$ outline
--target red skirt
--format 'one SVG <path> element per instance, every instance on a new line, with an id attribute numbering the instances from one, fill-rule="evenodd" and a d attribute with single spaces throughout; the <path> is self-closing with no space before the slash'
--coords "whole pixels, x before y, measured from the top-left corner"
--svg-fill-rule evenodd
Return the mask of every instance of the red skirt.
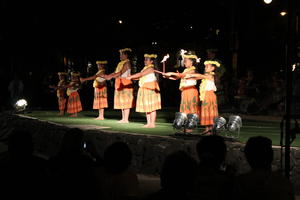
<path id="1" fill-rule="evenodd" d="M 81 111 L 82 111 L 82 107 L 80 99 L 80 97 L 77 91 L 76 92 L 72 92 L 69 97 L 68 99 L 67 110 L 68 113 L 77 113 Z"/>
<path id="2" fill-rule="evenodd" d="M 214 118 L 218 116 L 218 108 L 216 96 L 214 92 L 215 91 L 206 91 L 204 100 L 202 101 L 201 108 L 201 125 L 213 125 L 214 121 L 213 123 Z"/>

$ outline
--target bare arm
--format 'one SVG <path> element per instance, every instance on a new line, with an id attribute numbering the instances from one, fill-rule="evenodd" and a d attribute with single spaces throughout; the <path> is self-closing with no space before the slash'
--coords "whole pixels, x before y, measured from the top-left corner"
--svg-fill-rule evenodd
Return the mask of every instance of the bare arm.
<path id="1" fill-rule="evenodd" d="M 210 79 L 214 78 L 210 75 L 205 75 L 197 73 L 192 73 L 194 74 L 186 74 L 185 77 L 187 79 L 197 79 L 195 80 L 204 79 Z"/>
<path id="2" fill-rule="evenodd" d="M 141 77 L 154 72 L 154 69 L 153 68 L 149 68 L 143 71 L 132 75 L 126 78 L 126 79 L 130 79 L 128 80 L 133 79 L 139 79 Z"/>
<path id="3" fill-rule="evenodd" d="M 120 71 L 116 73 L 115 72 L 108 75 L 100 76 L 106 79 L 107 80 L 109 80 L 113 78 L 117 78 L 118 77 L 122 75 L 120 74 L 122 74 L 127 70 L 131 68 L 131 65 L 129 61 L 125 63 L 122 68 L 121 71 Z"/>
<path id="4" fill-rule="evenodd" d="M 98 76 L 96 75 L 85 78 L 80 78 L 80 80 L 82 84 L 84 82 L 89 80 L 93 80 L 96 79 Z M 100 77 L 101 75 L 99 74 Z M 103 75 L 103 74 L 102 74 Z"/>
<path id="5" fill-rule="evenodd" d="M 171 80 L 177 80 L 181 78 L 181 73 L 177 72 L 166 72 L 168 73 L 163 73 L 163 77 L 167 78 Z"/>

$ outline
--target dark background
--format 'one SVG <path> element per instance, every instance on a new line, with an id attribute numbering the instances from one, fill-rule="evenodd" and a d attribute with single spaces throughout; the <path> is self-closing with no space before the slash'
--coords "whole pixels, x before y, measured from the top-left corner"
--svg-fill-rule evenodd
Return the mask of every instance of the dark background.
<path id="1" fill-rule="evenodd" d="M 67 65 L 63 62 L 66 57 L 73 69 L 86 75 L 86 67 L 89 61 L 95 66 L 95 61 L 101 59 L 107 59 L 109 63 L 107 71 L 112 73 L 119 59 L 118 49 L 128 47 L 134 50 L 138 63 L 142 62 L 143 54 L 149 52 L 158 54 L 160 59 L 168 52 L 171 56 L 166 69 L 172 71 L 177 59 L 174 56 L 181 48 L 195 50 L 198 56 L 205 60 L 207 49 L 214 48 L 218 49 L 217 57 L 222 61 L 227 71 L 235 77 L 243 76 L 249 68 L 253 70 L 256 77 L 263 78 L 270 72 L 284 72 L 286 59 L 285 51 L 287 24 L 287 16 L 280 16 L 280 11 L 287 9 L 286 1 L 273 0 L 271 4 L 267 5 L 261 0 L 221 0 L 177 2 L 151 1 L 78 1 L 28 1 L 0 0 L 0 43 L 1 53 L 0 66 L 1 77 L 2 105 L 9 103 L 7 87 L 16 72 L 24 83 L 24 96 L 30 99 L 32 107 L 41 108 L 56 108 L 56 98 L 46 86 L 57 82 L 56 72 L 67 70 Z M 294 46 L 293 57 L 297 55 L 299 21 L 293 28 L 293 42 Z M 299 14 L 299 1 L 294 1 L 293 13 L 295 20 Z M 233 67 L 233 54 L 237 55 L 237 66 Z M 91 94 L 92 88 L 86 85 L 85 93 Z M 178 84 L 174 84 L 174 91 L 178 92 Z M 90 107 L 90 103 L 86 103 L 84 107 Z M 91 102 L 92 97 L 86 101 Z M 138 70 L 143 66 L 138 65 Z"/>

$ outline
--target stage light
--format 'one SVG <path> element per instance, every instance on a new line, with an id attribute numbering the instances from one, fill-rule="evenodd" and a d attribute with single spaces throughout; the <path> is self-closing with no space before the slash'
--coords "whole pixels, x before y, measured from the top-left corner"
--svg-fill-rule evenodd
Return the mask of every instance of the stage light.
<path id="1" fill-rule="evenodd" d="M 173 124 L 173 128 L 178 129 L 180 129 L 185 126 L 185 125 L 187 121 L 187 114 L 179 112 L 176 112 L 175 114 L 175 118 Z"/>
<path id="2" fill-rule="evenodd" d="M 282 16 L 284 16 L 288 13 L 285 11 L 284 11 L 280 12 L 281 17 Z"/>
<path id="3" fill-rule="evenodd" d="M 18 100 L 15 104 L 15 108 L 16 112 L 21 112 L 25 110 L 27 105 L 28 105 L 27 101 L 25 99 L 22 99 Z"/>
<path id="4" fill-rule="evenodd" d="M 269 4 L 273 1 L 271 0 L 264 0 L 265 5 L 266 4 Z"/>
<path id="5" fill-rule="evenodd" d="M 118 20 L 118 23 L 121 24 L 124 22 L 122 20 Z"/>
<path id="6" fill-rule="evenodd" d="M 218 116 L 220 117 L 216 117 L 214 120 L 213 128 L 212 129 L 213 133 L 217 133 L 218 131 L 225 130 L 226 120 L 224 117 Z"/>
<path id="7" fill-rule="evenodd" d="M 231 115 L 230 117 L 229 115 L 229 122 L 228 120 L 227 130 L 230 132 L 230 136 L 233 137 L 237 137 L 237 138 L 239 137 L 240 129 L 242 126 L 242 120 L 240 116 L 235 115 Z M 237 133 L 237 136 L 233 136 L 232 133 Z"/>
<path id="8" fill-rule="evenodd" d="M 193 129 L 197 128 L 197 126 L 199 122 L 199 118 L 197 114 L 188 114 L 187 117 L 187 121 L 185 127 L 187 129 Z"/>

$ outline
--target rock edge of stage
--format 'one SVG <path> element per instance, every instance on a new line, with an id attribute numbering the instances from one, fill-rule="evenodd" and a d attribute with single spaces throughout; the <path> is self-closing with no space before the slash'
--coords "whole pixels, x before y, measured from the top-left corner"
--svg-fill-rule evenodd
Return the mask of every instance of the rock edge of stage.
<path id="1" fill-rule="evenodd" d="M 66 130 L 74 127 L 81 128 L 85 133 L 85 139 L 95 145 L 98 153 L 102 156 L 105 148 L 114 142 L 119 141 L 124 141 L 129 145 L 133 153 L 132 167 L 138 174 L 158 175 L 162 164 L 166 155 L 176 150 L 184 150 L 197 159 L 195 146 L 197 142 L 197 138 L 191 139 L 186 139 L 183 137 L 157 136 L 142 134 L 135 134 L 123 132 L 110 131 L 103 127 L 87 125 L 73 125 L 67 126 L 40 120 L 34 118 L 17 115 L 12 115 L 0 113 L 0 155 L 6 151 L 7 151 L 7 138 L 14 128 L 20 128 L 24 130 L 28 130 L 33 136 L 35 153 L 42 157 L 47 158 L 56 154 L 60 146 L 61 140 Z M 237 168 L 239 174 L 249 170 L 249 168 L 242 151 L 244 144 L 238 142 L 226 141 L 228 150 L 227 163 L 232 165 Z M 291 181 L 295 184 L 295 188 L 300 188 L 300 148 L 292 147 L 291 150 L 291 165 L 293 168 L 291 174 Z M 273 170 L 280 169 L 280 163 L 281 155 L 279 146 L 273 146 L 274 152 Z"/>

